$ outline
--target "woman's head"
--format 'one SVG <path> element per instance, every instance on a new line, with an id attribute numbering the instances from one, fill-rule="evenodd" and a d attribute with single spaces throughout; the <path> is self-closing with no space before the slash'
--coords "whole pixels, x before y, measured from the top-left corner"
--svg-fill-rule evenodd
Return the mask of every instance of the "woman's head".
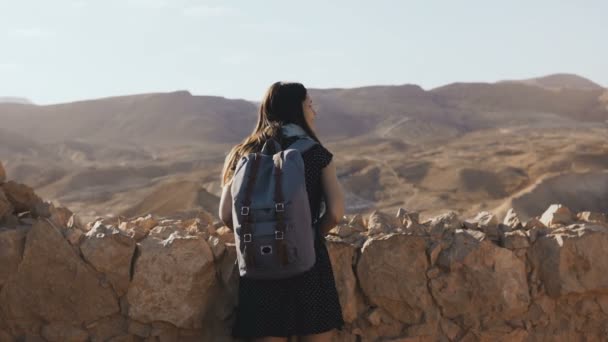
<path id="1" fill-rule="evenodd" d="M 292 123 L 298 124 L 311 134 L 314 129 L 314 117 L 316 114 L 312 106 L 312 101 L 305 87 L 300 83 L 275 82 L 268 89 L 262 101 L 259 112 L 258 122 L 255 131 L 266 126 L 271 126 L 275 123 L 283 124 Z"/>
<path id="2" fill-rule="evenodd" d="M 249 153 L 260 151 L 264 143 L 271 138 L 281 141 L 281 128 L 283 124 L 293 123 L 301 126 L 308 135 L 318 142 L 320 142 L 314 131 L 315 127 L 314 124 L 316 113 L 312 106 L 312 99 L 308 94 L 307 90 L 301 83 L 289 82 L 275 82 L 268 88 L 259 108 L 258 115 L 258 119 L 252 133 L 232 149 L 226 158 L 222 174 L 222 184 L 225 184 L 230 178 L 232 174 L 231 169 L 237 159 Z"/>

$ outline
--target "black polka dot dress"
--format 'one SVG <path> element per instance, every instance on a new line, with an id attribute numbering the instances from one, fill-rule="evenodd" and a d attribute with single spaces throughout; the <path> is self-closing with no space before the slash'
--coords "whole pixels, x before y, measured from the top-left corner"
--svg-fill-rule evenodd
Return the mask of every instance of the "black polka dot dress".
<path id="1" fill-rule="evenodd" d="M 344 323 L 331 263 L 324 238 L 315 227 L 316 235 L 315 241 L 316 259 L 315 265 L 306 272 L 290 278 L 275 280 L 239 278 L 238 303 L 235 320 L 232 329 L 232 336 L 242 338 L 271 336 L 284 337 L 322 333 L 336 328 L 342 330 Z M 321 171 L 331 160 L 334 155 L 321 145 L 316 145 L 303 154 L 305 169 L 306 184 L 313 221 L 320 213 L 323 194 L 321 179 Z M 284 138 L 282 145 L 284 149 L 295 141 L 296 137 Z"/>

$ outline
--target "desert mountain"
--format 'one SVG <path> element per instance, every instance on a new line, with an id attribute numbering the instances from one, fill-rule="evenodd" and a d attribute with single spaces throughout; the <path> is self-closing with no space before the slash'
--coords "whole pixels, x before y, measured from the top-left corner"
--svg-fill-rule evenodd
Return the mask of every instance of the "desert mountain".
<path id="1" fill-rule="evenodd" d="M 477 114 L 469 115 L 469 119 L 476 121 L 480 124 L 487 124 L 491 125 L 497 122 L 504 123 L 515 120 L 524 121 L 539 118 L 544 121 L 543 115 L 547 113 L 555 114 L 569 119 L 587 121 L 595 121 L 602 122 L 608 118 L 608 112 L 602 102 L 603 89 L 586 90 L 565 88 L 555 91 L 531 85 L 516 83 L 498 83 L 494 84 L 482 83 L 456 83 L 433 89 L 432 92 L 440 95 L 445 101 L 446 106 L 459 108 L 468 112 L 473 112 Z"/>
<path id="2" fill-rule="evenodd" d="M 519 80 L 506 80 L 501 82 L 512 83 L 518 83 L 531 85 L 553 90 L 566 89 L 593 90 L 601 90 L 603 87 L 592 81 L 583 77 L 573 74 L 559 73 L 561 74 L 554 74 L 541 77 Z"/>
<path id="3" fill-rule="evenodd" d="M 416 85 L 374 86 L 345 89 L 310 89 L 318 110 L 317 129 L 321 140 L 334 153 L 340 179 L 346 190 L 349 213 L 359 210 L 410 208 L 430 216 L 447 209 L 462 210 L 463 214 L 496 208 L 499 213 L 508 201 L 525 215 L 535 215 L 539 209 L 529 211 L 517 206 L 516 195 L 551 173 L 597 172 L 606 168 L 607 143 L 608 93 L 602 89 L 563 88 L 558 91 L 524 83 L 503 82 L 499 83 L 455 83 L 427 91 Z M 105 98 L 46 106 L 0 103 L 0 151 L 10 177 L 32 185 L 45 197 L 70 206 L 90 219 L 98 215 L 138 215 L 147 211 L 165 214 L 172 210 L 193 211 L 219 196 L 219 175 L 226 151 L 251 131 L 257 115 L 256 103 L 208 96 L 194 96 L 185 91 Z M 540 209 L 551 203 L 551 191 L 540 191 L 545 201 L 534 198 Z M 583 210 L 582 206 L 568 202 L 569 206 Z"/>
<path id="4" fill-rule="evenodd" d="M 427 91 L 415 85 L 362 87 L 349 89 L 311 89 L 320 114 L 317 123 L 319 133 L 329 142 L 358 136 L 393 137 L 412 143 L 426 142 L 449 138 L 481 128 L 492 127 L 516 120 L 527 123 L 536 119 L 545 120 L 545 113 L 552 113 L 576 120 L 603 121 L 608 118 L 608 112 L 602 97 L 604 91 L 599 89 L 590 90 L 568 89 L 558 92 L 524 84 L 510 83 L 487 84 L 483 83 L 457 83 Z M 0 104 L 0 118 L 3 128 L 45 142 L 60 142 L 74 140 L 95 144 L 157 146 L 200 144 L 211 146 L 236 143 L 250 132 L 257 117 L 256 105 L 246 101 L 207 96 L 192 96 L 187 90 L 170 93 L 157 93 L 106 98 L 45 106 L 6 104 Z"/>
<path id="5" fill-rule="evenodd" d="M 255 106 L 245 100 L 228 100 L 220 97 L 204 96 L 192 96 L 187 90 L 170 93 L 158 93 L 115 97 L 44 106 L 5 104 L 0 104 L 0 118 L 3 127 L 45 142 L 61 142 L 67 139 L 109 145 L 137 144 L 147 146 L 162 146 L 200 142 L 215 144 L 231 142 L 251 131 L 255 116 Z"/>
<path id="6" fill-rule="evenodd" d="M 29 100 L 25 98 L 19 97 L 14 97 L 0 96 L 0 103 L 8 103 L 27 104 L 31 104 L 33 103 Z"/>

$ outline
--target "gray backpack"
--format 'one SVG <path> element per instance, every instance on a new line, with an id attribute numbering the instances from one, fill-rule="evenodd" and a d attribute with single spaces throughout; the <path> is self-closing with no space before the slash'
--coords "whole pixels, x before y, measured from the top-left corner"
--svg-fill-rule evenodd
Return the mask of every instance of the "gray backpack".
<path id="1" fill-rule="evenodd" d="M 280 279 L 296 275 L 308 270 L 314 265 L 316 257 L 314 246 L 315 233 L 313 227 L 305 181 L 305 171 L 302 153 L 318 143 L 312 139 L 305 137 L 299 139 L 284 150 L 276 140 L 270 138 L 264 145 L 261 152 L 251 153 L 241 158 L 237 163 L 231 188 L 233 203 L 233 222 L 239 272 L 241 276 L 259 279 Z"/>

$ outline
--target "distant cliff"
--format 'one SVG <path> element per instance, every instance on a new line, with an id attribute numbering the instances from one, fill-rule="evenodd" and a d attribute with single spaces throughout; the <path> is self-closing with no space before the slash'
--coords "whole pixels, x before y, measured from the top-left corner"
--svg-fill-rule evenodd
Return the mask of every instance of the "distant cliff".
<path id="1" fill-rule="evenodd" d="M 25 98 L 17 97 L 12 97 L 0 96 L 0 103 L 8 103 L 27 104 L 33 104 L 31 101 Z"/>
<path id="2" fill-rule="evenodd" d="M 347 327 L 336 337 L 336 341 L 606 341 L 608 322 L 608 263 L 605 252 L 608 245 L 608 227 L 605 213 L 573 213 L 566 207 L 557 204 L 549 207 L 543 215 L 521 222 L 511 209 L 502 221 L 485 211 L 473 218 L 463 219 L 451 211 L 421 223 L 417 213 L 402 209 L 394 216 L 377 211 L 368 216 L 355 215 L 346 219 L 326 236 Z M 230 341 L 229 332 L 234 316 L 238 280 L 232 231 L 216 222 L 210 214 L 200 211 L 178 217 L 145 216 L 130 221 L 100 219 L 84 224 L 70 210 L 42 200 L 28 186 L 7 180 L 0 163 L 0 330 L 0 341 Z"/>

